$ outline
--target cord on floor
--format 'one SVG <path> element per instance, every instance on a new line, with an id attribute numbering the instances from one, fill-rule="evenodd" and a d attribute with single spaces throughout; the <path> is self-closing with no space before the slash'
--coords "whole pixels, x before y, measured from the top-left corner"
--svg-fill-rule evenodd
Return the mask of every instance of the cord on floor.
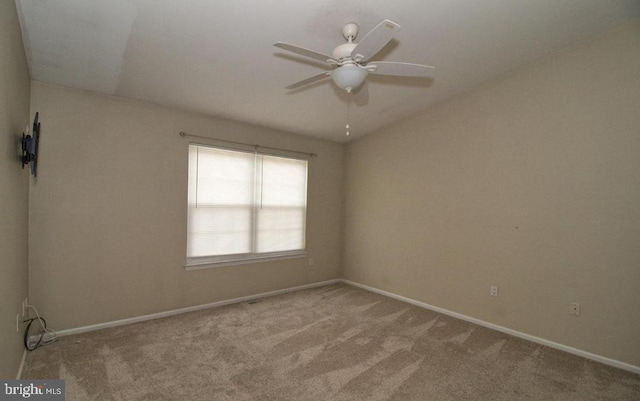
<path id="1" fill-rule="evenodd" d="M 47 328 L 46 320 L 40 316 L 37 310 L 34 306 L 26 304 L 26 308 L 34 311 L 36 317 L 24 320 L 23 323 L 28 323 L 24 335 L 24 343 L 25 347 L 28 351 L 32 351 L 42 346 L 50 344 L 56 341 L 58 338 L 57 334 L 54 330 Z M 32 324 L 36 321 L 39 323 L 41 327 L 39 334 L 35 335 L 39 338 L 34 342 L 30 341 L 30 331 Z"/>

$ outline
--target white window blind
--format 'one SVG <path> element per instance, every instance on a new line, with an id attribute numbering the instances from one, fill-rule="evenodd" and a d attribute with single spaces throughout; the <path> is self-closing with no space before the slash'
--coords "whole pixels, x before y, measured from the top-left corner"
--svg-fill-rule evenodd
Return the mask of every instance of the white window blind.
<path id="1" fill-rule="evenodd" d="M 230 150 L 191 144 L 189 150 L 187 264 L 220 263 L 272 256 L 286 255 L 296 251 L 303 251 L 305 247 L 307 172 L 307 161 L 261 154 Z"/>

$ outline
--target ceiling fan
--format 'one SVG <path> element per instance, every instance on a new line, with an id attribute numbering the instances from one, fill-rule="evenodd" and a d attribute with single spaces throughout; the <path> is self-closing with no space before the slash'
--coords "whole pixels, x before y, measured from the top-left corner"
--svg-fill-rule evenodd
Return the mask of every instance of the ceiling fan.
<path id="1" fill-rule="evenodd" d="M 286 89 L 296 89 L 304 86 L 330 77 L 338 87 L 350 93 L 362 85 L 368 74 L 414 77 L 427 77 L 435 67 L 418 64 L 398 62 L 374 61 L 368 61 L 388 44 L 400 28 L 398 24 L 389 20 L 384 20 L 364 36 L 359 43 L 354 42 L 359 30 L 358 24 L 352 23 L 346 24 L 342 31 L 343 35 L 347 42 L 336 47 L 330 56 L 319 52 L 282 42 L 276 42 L 273 46 L 304 56 L 327 63 L 332 69 L 312 76 L 287 86 Z"/>

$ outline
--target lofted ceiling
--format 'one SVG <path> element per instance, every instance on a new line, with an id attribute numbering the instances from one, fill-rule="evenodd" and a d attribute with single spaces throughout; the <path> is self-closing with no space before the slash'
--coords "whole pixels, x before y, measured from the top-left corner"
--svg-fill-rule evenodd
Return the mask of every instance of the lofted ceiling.
<path id="1" fill-rule="evenodd" d="M 31 76 L 34 80 L 185 109 L 335 141 L 343 142 L 375 131 L 526 63 L 612 28 L 640 14 L 640 2 L 635 0 L 254 0 L 17 0 Z M 354 101 L 328 79 L 294 91 L 285 91 L 285 86 L 323 71 L 323 64 L 274 47 L 273 42 L 282 41 L 328 54 L 344 40 L 341 31 L 345 23 L 356 22 L 360 28 L 359 39 L 384 19 L 390 19 L 403 27 L 375 59 L 425 64 L 437 67 L 431 77 L 416 79 L 397 77 L 368 76 L 366 89 Z M 344 136 L 348 101 L 351 136 Z"/>

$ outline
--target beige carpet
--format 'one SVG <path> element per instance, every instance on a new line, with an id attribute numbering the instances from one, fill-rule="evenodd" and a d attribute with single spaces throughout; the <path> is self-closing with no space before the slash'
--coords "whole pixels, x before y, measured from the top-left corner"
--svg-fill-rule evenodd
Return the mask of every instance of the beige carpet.
<path id="1" fill-rule="evenodd" d="M 61 378 L 66 380 L 67 400 L 334 400 L 581 400 L 640 401 L 640 376 L 597 363 L 346 285 L 339 284 L 264 299 L 256 303 L 244 303 L 62 338 L 55 344 L 36 350 L 28 355 L 23 378 Z"/>

